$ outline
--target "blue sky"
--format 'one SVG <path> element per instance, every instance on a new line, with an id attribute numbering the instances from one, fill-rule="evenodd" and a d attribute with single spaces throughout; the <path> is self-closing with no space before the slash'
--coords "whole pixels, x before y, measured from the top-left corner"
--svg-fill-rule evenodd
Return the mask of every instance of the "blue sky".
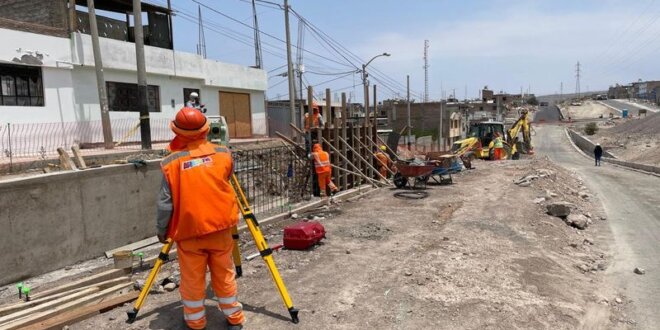
<path id="1" fill-rule="evenodd" d="M 424 91 L 423 50 L 425 38 L 430 41 L 429 58 L 429 93 L 431 99 L 439 99 L 444 89 L 446 96 L 455 90 L 457 98 L 470 97 L 477 97 L 479 89 L 486 85 L 497 91 L 519 92 L 521 87 L 538 94 L 558 93 L 562 81 L 565 93 L 575 91 L 575 63 L 580 60 L 582 67 L 581 90 L 602 90 L 615 83 L 625 83 L 639 79 L 650 80 L 660 78 L 660 66 L 657 59 L 660 48 L 660 4 L 652 0 L 620 1 L 602 0 L 560 1 L 456 1 L 332 0 L 290 0 L 291 7 L 318 28 L 352 52 L 359 60 L 343 52 L 350 62 L 332 50 L 306 27 L 303 49 L 322 55 L 330 60 L 305 52 L 303 58 L 306 68 L 305 80 L 319 90 L 329 88 L 353 94 L 355 99 L 362 100 L 359 74 L 326 75 L 351 71 L 374 55 L 387 51 L 393 56 L 380 58 L 370 64 L 371 83 L 379 85 L 379 98 L 405 97 L 405 78 L 410 75 L 413 98 L 420 99 Z M 206 8 L 202 8 L 206 29 L 207 57 L 221 61 L 249 65 L 255 64 L 251 29 Z M 288 96 L 286 79 L 277 75 L 286 71 L 285 48 L 282 42 L 263 35 L 265 68 L 269 73 L 269 99 Z M 180 13 L 174 18 L 175 48 L 195 53 L 198 31 L 195 21 L 198 5 L 191 0 L 172 0 L 173 7 Z M 197 0 L 248 25 L 252 24 L 250 0 Z M 258 7 L 260 29 L 265 33 L 284 39 L 283 11 L 262 2 Z M 291 15 L 292 43 L 297 44 L 298 18 Z M 166 0 L 148 0 L 152 3 L 165 4 Z"/>

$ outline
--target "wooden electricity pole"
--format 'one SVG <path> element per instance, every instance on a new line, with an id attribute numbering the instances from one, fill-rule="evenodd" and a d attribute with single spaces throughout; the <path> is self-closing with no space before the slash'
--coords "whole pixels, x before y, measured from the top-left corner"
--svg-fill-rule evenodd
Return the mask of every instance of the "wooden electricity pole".
<path id="1" fill-rule="evenodd" d="M 133 0 L 134 22 L 134 32 L 136 55 L 138 90 L 138 104 L 140 115 L 140 123 L 141 143 L 142 149 L 151 149 L 150 121 L 149 119 L 147 83 L 144 44 L 144 39 L 142 21 L 141 0 Z"/>
<path id="2" fill-rule="evenodd" d="M 284 0 L 285 29 L 286 36 L 287 58 L 287 65 L 288 69 L 287 74 L 289 89 L 289 95 L 290 117 L 290 123 L 296 125 L 295 104 L 295 99 L 296 97 L 294 81 L 295 77 L 294 76 L 293 64 L 291 50 L 291 39 L 290 35 L 289 14 L 289 9 L 288 0 Z M 310 108 L 310 115 L 311 113 L 311 106 Z"/>
<path id="3" fill-rule="evenodd" d="M 91 33 L 96 75 L 100 109 L 101 113 L 101 119 L 104 143 L 104 147 L 111 150 L 114 146 L 109 113 L 109 107 L 105 83 L 101 53 L 100 49 L 98 29 L 96 19 L 94 3 L 94 0 L 87 0 L 88 8 L 88 13 Z"/>

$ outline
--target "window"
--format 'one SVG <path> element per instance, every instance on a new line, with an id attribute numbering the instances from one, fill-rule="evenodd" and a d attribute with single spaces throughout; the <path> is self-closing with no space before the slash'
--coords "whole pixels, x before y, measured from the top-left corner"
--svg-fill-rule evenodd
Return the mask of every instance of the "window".
<path id="1" fill-rule="evenodd" d="M 14 65 L 4 64 L 0 64 L 0 105 L 7 106 L 44 106 L 43 88 L 42 81 L 42 75 L 41 68 L 37 67 Z"/>
<path id="2" fill-rule="evenodd" d="M 109 107 L 110 112 L 111 111 L 139 112 L 138 93 L 138 84 L 114 82 L 108 81 L 106 84 Z M 147 85 L 147 96 L 148 112 L 161 112 L 159 94 L 159 86 L 151 85 Z"/>
<path id="3" fill-rule="evenodd" d="M 199 97 L 198 101 L 201 102 L 201 94 L 199 89 L 189 88 L 184 88 L 183 91 L 183 96 L 184 104 L 186 104 L 190 98 L 190 94 L 193 92 L 197 93 Z"/>

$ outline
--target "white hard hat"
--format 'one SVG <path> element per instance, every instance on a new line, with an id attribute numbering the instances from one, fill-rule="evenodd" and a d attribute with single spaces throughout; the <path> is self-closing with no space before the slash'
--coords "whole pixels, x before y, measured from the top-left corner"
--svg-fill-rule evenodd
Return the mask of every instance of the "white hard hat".
<path id="1" fill-rule="evenodd" d="M 198 93 L 194 92 L 191 92 L 190 95 L 191 98 L 197 98 L 199 97 Z"/>

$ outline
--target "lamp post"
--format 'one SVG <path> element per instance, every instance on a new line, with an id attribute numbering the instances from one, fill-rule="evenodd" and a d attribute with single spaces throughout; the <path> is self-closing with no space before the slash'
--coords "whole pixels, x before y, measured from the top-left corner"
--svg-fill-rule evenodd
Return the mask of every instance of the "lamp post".
<path id="1" fill-rule="evenodd" d="M 364 92 L 364 101 L 366 121 L 366 122 L 368 126 L 369 119 L 369 115 L 368 117 L 369 112 L 368 108 L 369 108 L 368 82 L 368 74 L 366 70 L 369 64 L 377 58 L 380 57 L 384 56 L 388 57 L 392 55 L 384 51 L 384 53 L 375 56 L 370 59 L 367 63 L 362 65 L 362 76 Z"/>

